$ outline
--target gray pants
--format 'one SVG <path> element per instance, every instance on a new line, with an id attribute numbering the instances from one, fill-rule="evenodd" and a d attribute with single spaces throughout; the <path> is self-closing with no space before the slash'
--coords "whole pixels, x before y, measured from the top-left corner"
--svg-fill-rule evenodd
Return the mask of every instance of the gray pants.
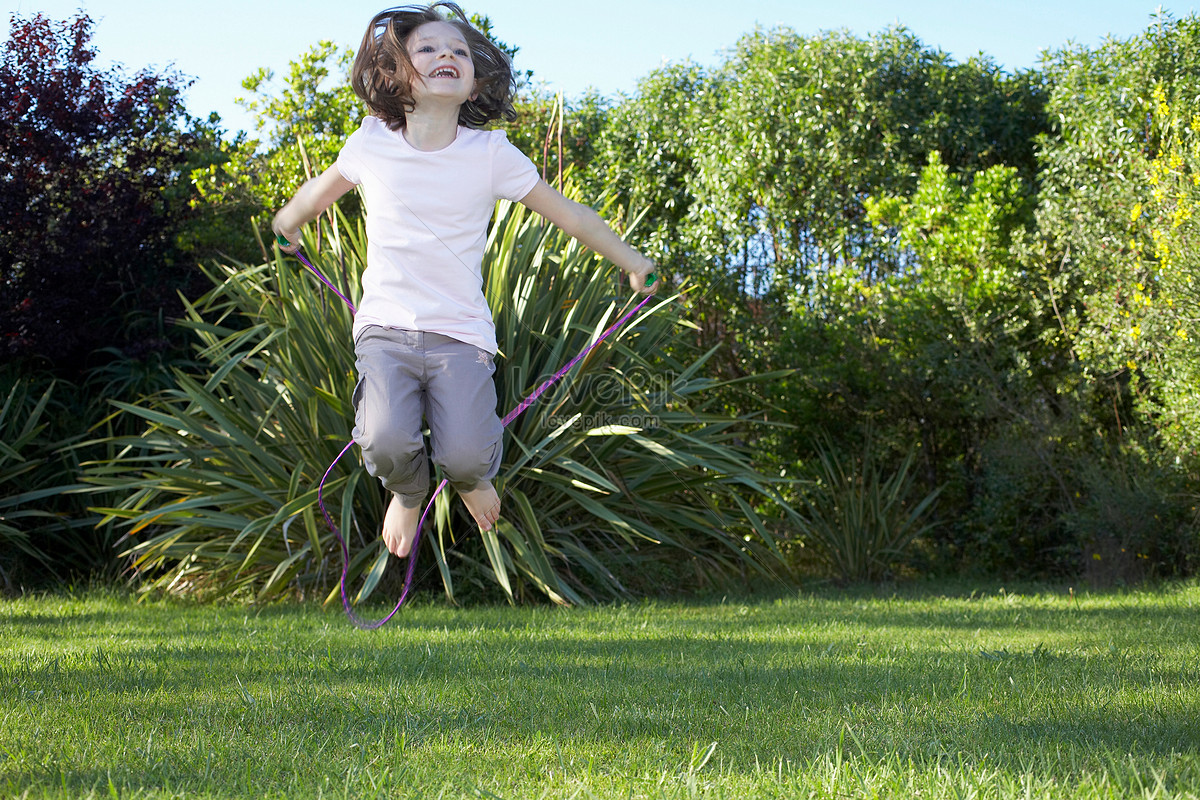
<path id="1" fill-rule="evenodd" d="M 355 343 L 356 363 L 359 379 L 354 394 L 355 420 L 354 439 L 360 445 L 366 469 L 409 508 L 423 505 L 429 486 L 429 469 L 422 433 L 422 417 L 429 425 L 434 462 L 456 489 L 470 490 L 498 474 L 502 455 L 502 426 L 496 412 L 497 400 L 493 377 L 495 369 L 491 355 L 477 347 L 440 334 L 370 326 L 361 331 Z"/>

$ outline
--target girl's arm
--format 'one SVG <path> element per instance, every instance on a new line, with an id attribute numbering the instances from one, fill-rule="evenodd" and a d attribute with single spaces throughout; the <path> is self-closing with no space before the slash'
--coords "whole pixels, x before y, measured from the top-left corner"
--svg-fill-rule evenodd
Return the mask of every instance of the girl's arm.
<path id="1" fill-rule="evenodd" d="M 654 270 L 654 264 L 619 238 L 616 234 L 593 209 L 569 199 L 540 179 L 535 186 L 520 202 L 528 208 L 544 217 L 583 244 L 609 260 L 623 270 L 629 273 L 631 287 L 636 291 L 648 294 L 657 290 L 658 280 L 648 287 L 644 284 L 646 276 Z"/>
<path id="2" fill-rule="evenodd" d="M 343 178 L 335 165 L 303 184 L 296 194 L 275 216 L 272 225 L 273 232 L 287 240 L 290 245 L 280 248 L 289 253 L 295 253 L 299 248 L 300 235 L 299 227 L 315 219 L 355 185 Z"/>

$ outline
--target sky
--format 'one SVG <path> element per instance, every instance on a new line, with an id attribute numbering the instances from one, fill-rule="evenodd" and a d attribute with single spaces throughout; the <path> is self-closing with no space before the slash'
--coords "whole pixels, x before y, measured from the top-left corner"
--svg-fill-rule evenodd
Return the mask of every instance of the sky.
<path id="1" fill-rule="evenodd" d="M 514 63 L 519 70 L 534 70 L 534 81 L 572 98 L 592 88 L 607 96 L 636 91 L 638 79 L 664 64 L 690 60 L 705 66 L 720 64 L 724 52 L 757 26 L 786 26 L 805 36 L 840 28 L 863 37 L 901 23 L 927 46 L 944 50 L 959 62 L 983 52 L 1008 71 L 1038 66 L 1043 51 L 1071 45 L 1097 47 L 1108 37 L 1125 40 L 1148 28 L 1160 8 L 1178 19 L 1194 12 L 1200 0 L 880 0 L 603 0 L 585 3 L 559 0 L 459 0 L 466 12 L 488 15 L 498 39 L 520 48 Z M 31 16 L 40 11 L 53 19 L 68 19 L 82 8 L 95 22 L 93 41 L 101 65 L 118 63 L 131 73 L 145 67 L 172 68 L 194 80 L 186 95 L 187 110 L 197 117 L 217 110 L 229 131 L 254 130 L 253 118 L 237 105 L 243 79 L 263 66 L 285 75 L 289 63 L 323 38 L 354 49 L 374 14 L 396 3 L 378 0 L 205 0 L 196 4 L 157 0 L 0 0 L 6 40 L 11 15 Z"/>

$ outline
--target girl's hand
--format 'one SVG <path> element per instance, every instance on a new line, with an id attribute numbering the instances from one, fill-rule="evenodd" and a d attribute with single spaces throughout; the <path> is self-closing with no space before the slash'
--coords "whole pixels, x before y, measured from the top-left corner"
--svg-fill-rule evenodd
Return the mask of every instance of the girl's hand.
<path id="1" fill-rule="evenodd" d="M 636 272 L 632 271 L 629 274 L 630 287 L 636 292 L 647 295 L 653 294 L 657 292 L 661 280 L 655 273 L 653 263 L 647 261 L 648 265 L 645 270 Z M 653 276 L 653 280 L 648 283 L 647 280 Z"/>
<path id="2" fill-rule="evenodd" d="M 301 234 L 298 229 L 292 230 L 288 230 L 280 224 L 277 215 L 272 224 L 272 230 L 276 235 L 287 242 L 286 247 L 278 238 L 276 241 L 282 251 L 290 255 L 294 255 L 299 249 L 300 245 Z"/>

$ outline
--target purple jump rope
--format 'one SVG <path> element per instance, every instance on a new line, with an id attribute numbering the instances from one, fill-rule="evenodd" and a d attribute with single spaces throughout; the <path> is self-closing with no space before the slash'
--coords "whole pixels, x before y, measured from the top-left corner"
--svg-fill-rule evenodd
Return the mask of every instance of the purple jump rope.
<path id="1" fill-rule="evenodd" d="M 346 584 L 350 560 L 348 545 L 327 510 L 323 498 L 325 483 L 335 467 L 356 442 L 352 438 L 329 465 L 321 480 L 318 489 L 318 505 L 327 524 L 341 547 L 343 558 L 340 587 L 342 601 L 345 612 L 355 626 L 364 630 L 375 629 L 383 626 L 397 613 L 407 598 L 412 585 L 418 549 L 425 520 L 437 497 L 448 484 L 444 478 L 436 488 L 420 518 L 409 556 L 403 589 L 396 605 L 385 617 L 376 621 L 364 620 L 356 614 L 350 602 Z M 631 319 L 653 298 L 648 295 L 631 309 L 509 412 L 502 420 L 502 426 L 506 427 L 539 399 L 542 394 L 565 375 L 602 342 Z M 297 251 L 294 256 L 349 307 L 352 312 L 357 312 L 354 304 L 325 277 L 301 252 Z M 647 276 L 646 286 L 652 285 L 658 278 L 654 272 Z M 280 235 L 276 241 L 282 246 L 287 247 L 290 243 Z"/>

